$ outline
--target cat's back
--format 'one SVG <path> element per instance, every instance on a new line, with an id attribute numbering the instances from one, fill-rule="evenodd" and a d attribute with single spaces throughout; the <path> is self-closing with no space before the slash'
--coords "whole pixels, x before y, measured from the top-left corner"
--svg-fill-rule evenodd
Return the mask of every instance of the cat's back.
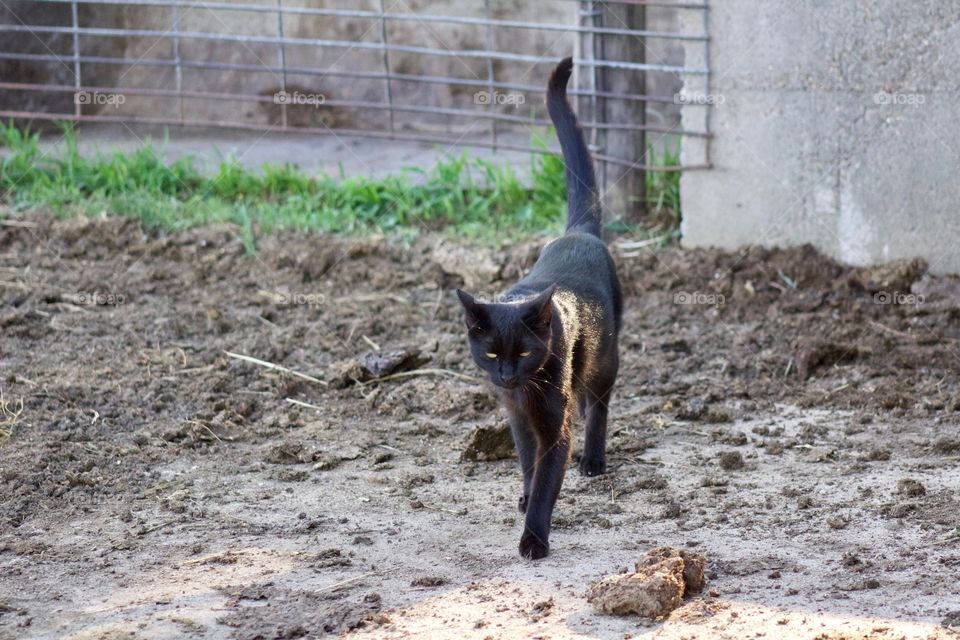
<path id="1" fill-rule="evenodd" d="M 588 276 L 592 279 L 615 275 L 613 261 L 605 244 L 598 237 L 584 233 L 568 233 L 548 243 L 542 250 L 530 274 L 524 279 L 545 277 L 559 283 L 575 279 L 579 276 Z"/>
<path id="2" fill-rule="evenodd" d="M 550 242 L 543 248 L 537 261 L 529 274 L 516 284 L 515 289 L 532 290 L 541 290 L 555 284 L 580 296 L 602 302 L 606 302 L 619 297 L 619 285 L 613 260 L 604 242 L 592 234 L 582 233 L 568 233 Z"/>

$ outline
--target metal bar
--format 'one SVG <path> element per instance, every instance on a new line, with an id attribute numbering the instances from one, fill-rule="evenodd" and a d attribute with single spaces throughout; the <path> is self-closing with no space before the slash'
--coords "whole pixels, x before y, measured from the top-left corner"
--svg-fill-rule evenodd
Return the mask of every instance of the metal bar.
<path id="1" fill-rule="evenodd" d="M 40 113 L 0 110 L 0 118 L 9 118 L 33 120 L 63 120 L 89 122 L 128 123 L 166 125 L 178 125 L 177 120 L 170 118 L 155 118 L 135 116 L 114 116 L 98 114 L 78 116 L 67 113 Z M 285 131 L 277 129 L 276 133 L 292 133 L 296 134 L 311 133 L 323 135 L 334 131 L 339 135 L 364 138 L 391 139 L 433 143 L 450 145 L 450 135 L 442 136 L 348 129 L 335 129 L 316 127 L 290 127 Z M 710 165 L 660 166 L 638 165 L 627 160 L 597 156 L 602 160 L 635 168 L 653 171 L 676 171 L 710 169 Z M 204 121 L 193 121 L 183 127 L 203 127 L 250 130 L 263 132 L 263 125 L 236 122 Z M 557 151 L 535 147 L 499 143 L 499 149 L 538 154 L 551 154 Z M 458 146 L 490 148 L 490 143 L 480 140 L 463 140 Z"/>
<path id="2" fill-rule="evenodd" d="M 491 119 L 520 125 L 548 127 L 553 123 L 547 119 L 513 115 L 496 112 L 425 106 L 389 104 L 365 101 L 341 100 L 327 100 L 322 105 L 348 107 L 383 111 L 392 110 L 416 113 L 426 113 L 456 117 Z M 88 86 L 81 89 L 93 93 L 120 93 L 158 97 L 181 97 L 200 99 L 232 100 L 269 103 L 273 101 L 273 97 L 256 94 L 242 94 L 215 92 L 185 91 L 179 93 L 164 89 L 100 87 Z M 680 130 L 674 127 L 663 127 L 625 123 L 612 123 L 589 121 L 582 123 L 583 127 L 607 130 L 627 130 L 672 133 L 694 137 L 707 137 L 706 132 Z M 0 81 L 0 89 L 59 92 L 74 91 L 73 87 L 62 85 L 38 85 L 23 83 L 10 83 Z"/>
<path id="3" fill-rule="evenodd" d="M 640 5 L 679 9 L 704 10 L 708 9 L 707 4 L 685 3 L 666 2 L 658 0 L 605 0 L 606 4 Z"/>
<path id="4" fill-rule="evenodd" d="M 397 13 L 384 13 L 385 19 L 401 21 L 428 22 L 484 26 L 489 22 L 490 26 L 511 28 L 569 32 L 590 31 L 590 27 L 573 27 L 564 24 L 527 22 L 515 20 L 487 20 L 462 16 L 449 16 L 425 14 Z M 251 4 L 237 4 L 230 2 L 185 2 L 181 0 L 76 0 L 88 4 L 135 6 L 185 6 L 196 9 L 221 10 L 273 13 L 277 9 L 271 5 Z M 331 9 L 304 7 L 285 7 L 282 13 L 321 16 L 379 19 L 381 13 L 374 11 Z M 707 35 L 693 35 L 614 28 L 606 28 L 599 32 L 614 35 L 631 35 L 661 39 L 692 40 L 707 40 Z M 664 6 L 681 9 L 707 9 L 706 5 L 678 5 L 663 3 L 643 3 L 649 6 Z M 38 2 L 61 2 L 64 0 L 34 0 Z M 618 3 L 629 3 L 618 0 L 614 0 Z"/>
<path id="5" fill-rule="evenodd" d="M 477 58 L 491 57 L 498 60 L 544 64 L 552 64 L 554 59 L 541 56 L 478 50 L 458 50 L 402 45 L 384 45 L 380 43 L 358 42 L 304 38 L 288 38 L 283 40 L 288 44 L 355 49 L 378 50 L 385 48 L 392 51 L 448 57 Z M 154 38 L 177 37 L 222 42 L 235 42 L 265 44 L 278 44 L 282 41 L 276 37 L 198 32 L 165 32 L 156 30 L 98 28 L 76 29 L 81 35 L 102 36 L 147 37 Z M 696 69 L 673 65 L 641 64 L 622 61 L 600 60 L 576 60 L 577 65 L 631 70 L 702 75 L 707 73 L 707 69 Z M 0 25 L 0 32 L 71 33 L 71 28 L 50 26 Z"/>
<path id="6" fill-rule="evenodd" d="M 385 95 L 389 106 L 390 104 L 389 117 L 389 128 L 391 132 L 395 130 L 395 120 L 394 115 L 391 77 L 391 69 L 389 57 L 389 53 L 386 47 L 388 46 L 385 13 L 385 7 L 384 0 L 379 0 L 380 12 L 380 24 L 381 42 L 383 46 L 382 53 L 382 57 L 385 75 Z"/>
<path id="7" fill-rule="evenodd" d="M 80 95 L 80 87 L 82 87 L 79 39 L 79 30 L 78 7 L 77 0 L 72 0 L 71 5 L 72 35 L 75 90 L 74 97 L 75 115 L 79 117 L 82 113 Z"/>
<path id="8" fill-rule="evenodd" d="M 392 73 L 389 77 L 394 81 L 417 82 L 429 84 L 448 84 L 466 86 L 483 87 L 488 85 L 487 79 L 476 79 Z M 189 68 L 209 70 L 233 70 L 280 74 L 284 69 L 256 64 L 222 63 L 182 60 L 181 66 Z M 350 77 L 368 79 L 387 79 L 387 75 L 376 72 L 321 70 L 302 67 L 287 67 L 286 72 L 290 74 L 324 77 Z M 84 63 L 127 65 L 136 63 L 140 66 L 174 66 L 176 62 L 165 59 L 134 59 L 93 56 L 81 56 L 80 61 Z M 597 91 L 596 96 L 613 99 L 634 100 L 672 104 L 675 100 L 674 96 L 665 96 L 634 94 L 626 94 Z M 0 52 L 0 59 L 62 62 L 61 58 L 55 55 L 45 54 L 8 53 Z M 544 88 L 539 85 L 528 85 L 503 82 L 494 82 L 494 88 L 498 89 L 527 92 L 534 94 L 543 94 Z M 590 91 L 568 90 L 568 95 L 579 96 L 593 96 Z M 709 105 L 691 104 L 684 107 L 704 107 Z"/>

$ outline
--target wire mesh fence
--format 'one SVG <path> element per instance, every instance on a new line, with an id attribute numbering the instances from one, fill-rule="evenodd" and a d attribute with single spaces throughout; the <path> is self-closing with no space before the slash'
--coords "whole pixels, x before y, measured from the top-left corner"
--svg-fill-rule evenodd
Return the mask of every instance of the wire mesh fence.
<path id="1" fill-rule="evenodd" d="M 232 2 L 173 0 L 36 0 L 0 3 L 0 118 L 197 126 L 413 140 L 455 147 L 473 146 L 536 153 L 552 152 L 543 98 L 545 78 L 558 58 L 575 53 L 577 71 L 571 91 L 599 166 L 602 187 L 609 191 L 622 182 L 627 203 L 642 187 L 643 172 L 709 168 L 709 105 L 695 95 L 709 95 L 708 8 L 705 3 L 646 0 L 593 1 L 553 0 L 527 4 L 503 0 L 368 0 L 361 2 L 302 0 L 240 0 Z M 702 140 L 700 157 L 686 163 L 652 163 L 648 149 L 684 138 Z M 681 127 L 680 108 L 705 110 L 695 129 Z M 694 98 L 680 89 L 697 86 Z"/>

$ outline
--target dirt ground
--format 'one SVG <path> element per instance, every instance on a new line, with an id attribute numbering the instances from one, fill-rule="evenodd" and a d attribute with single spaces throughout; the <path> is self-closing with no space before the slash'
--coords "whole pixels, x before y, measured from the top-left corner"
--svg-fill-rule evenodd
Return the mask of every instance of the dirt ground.
<path id="1" fill-rule="evenodd" d="M 537 242 L 501 251 L 468 247 L 431 235 L 408 247 L 378 239 L 277 236 L 262 241 L 257 257 L 247 256 L 234 230 L 220 227 L 169 235 L 144 235 L 133 221 L 31 218 L 0 220 L 0 638 L 297 638 L 339 634 L 353 638 L 772 638 L 840 640 L 960 637 L 960 280 L 926 275 L 920 263 L 864 272 L 838 265 L 807 248 L 734 252 L 645 249 L 618 257 L 627 300 L 619 386 L 611 407 L 608 475 L 590 479 L 569 472 L 555 515 L 550 558 L 533 563 L 517 555 L 519 475 L 513 459 L 467 460 L 461 458 L 475 428 L 502 426 L 503 418 L 469 363 L 452 286 L 492 295 L 533 263 Z M 662 545 L 693 549 L 709 558 L 708 587 L 660 622 L 600 615 L 585 600 L 588 583 L 631 566 L 647 549 Z M 377 349 L 414 348 L 430 359 L 418 374 L 365 384 L 337 384 L 346 363 Z M 267 368 L 226 352 L 281 365 L 302 376 Z"/>

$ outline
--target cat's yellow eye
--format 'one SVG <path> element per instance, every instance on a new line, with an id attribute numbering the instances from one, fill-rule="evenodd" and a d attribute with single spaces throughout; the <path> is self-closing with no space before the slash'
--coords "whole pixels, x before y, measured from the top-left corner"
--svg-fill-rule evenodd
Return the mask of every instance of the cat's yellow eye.
<path id="1" fill-rule="evenodd" d="M 484 354 L 487 356 L 486 357 L 490 359 L 495 359 L 498 357 L 496 353 L 488 352 Z"/>
<path id="2" fill-rule="evenodd" d="M 528 352 L 523 352 L 519 354 L 521 358 L 522 357 L 526 357 L 530 355 L 530 354 L 529 350 Z"/>

